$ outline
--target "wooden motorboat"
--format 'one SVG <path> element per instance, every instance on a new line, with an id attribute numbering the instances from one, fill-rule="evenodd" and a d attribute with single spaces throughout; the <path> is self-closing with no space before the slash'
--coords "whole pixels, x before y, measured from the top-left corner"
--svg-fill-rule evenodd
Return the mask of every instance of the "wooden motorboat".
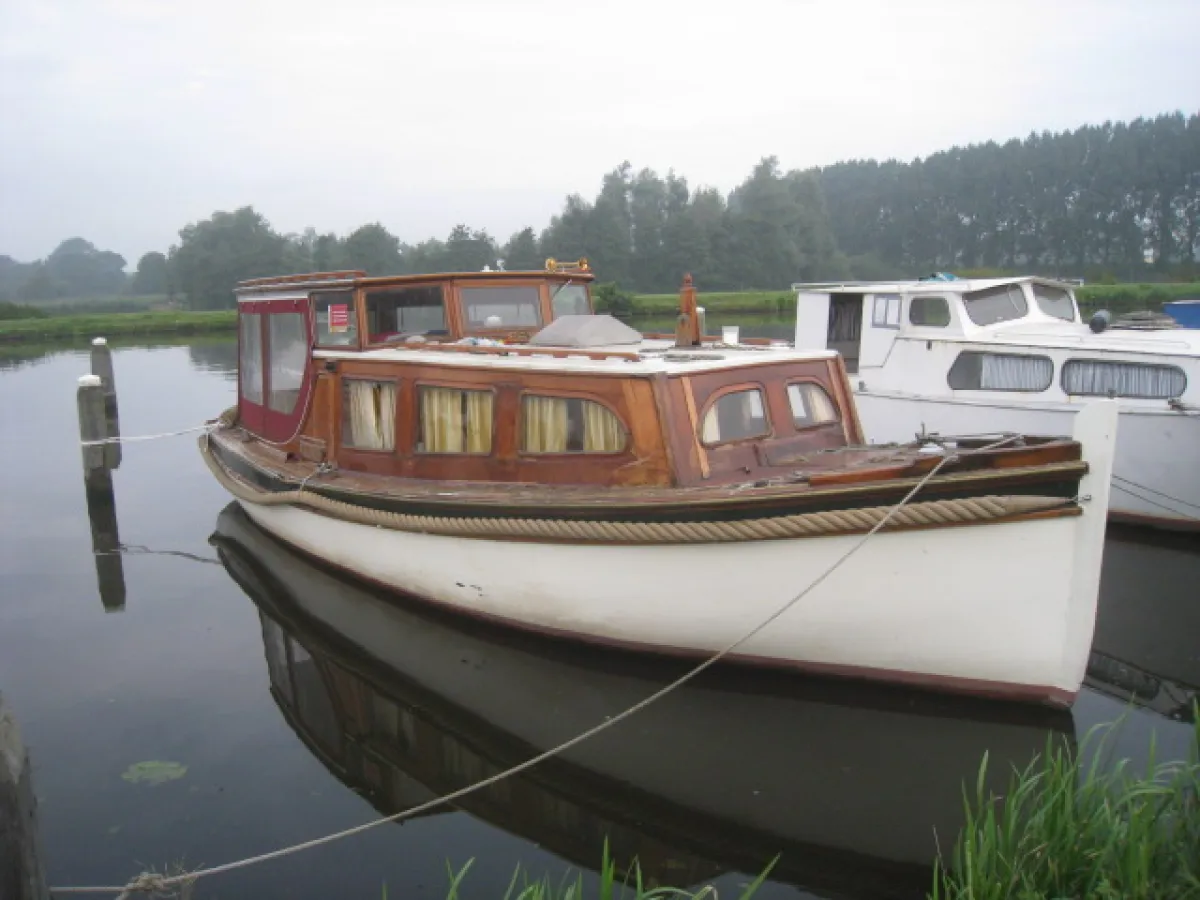
<path id="1" fill-rule="evenodd" d="M 1101 400 L 1076 416 L 1072 436 L 978 435 L 866 447 L 841 357 L 832 350 L 800 350 L 770 341 L 728 343 L 703 335 L 694 285 L 684 280 L 676 335 L 644 335 L 592 309 L 586 262 L 539 272 L 488 272 L 373 278 L 356 271 L 251 280 L 239 285 L 239 402 L 199 442 L 212 472 L 261 527 L 305 552 L 362 578 L 468 614 L 563 637 L 675 655 L 706 657 L 743 637 L 822 576 L 886 517 L 892 517 L 860 550 L 783 614 L 729 653 L 736 660 L 1066 704 L 1082 682 L 1094 623 L 1116 419 L 1114 404 Z M 921 490 L 898 511 L 892 509 L 918 485 Z"/>

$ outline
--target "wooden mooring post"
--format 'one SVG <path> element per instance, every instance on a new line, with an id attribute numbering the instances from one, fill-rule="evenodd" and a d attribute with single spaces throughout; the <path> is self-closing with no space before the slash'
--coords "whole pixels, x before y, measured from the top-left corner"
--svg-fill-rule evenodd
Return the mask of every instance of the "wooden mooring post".
<path id="1" fill-rule="evenodd" d="M 40 854 L 36 806 L 28 755 L 23 745 L 18 727 L 0 693 L 0 900 L 49 900 Z"/>
<path id="2" fill-rule="evenodd" d="M 124 610 L 126 595 L 112 475 L 113 455 L 109 448 L 119 448 L 119 443 L 93 444 L 88 442 L 114 437 L 112 419 L 105 395 L 104 385 L 100 376 L 94 374 L 80 377 L 77 390 L 77 399 L 86 503 L 90 526 L 99 593 L 105 612 L 118 612 Z"/>
<path id="3" fill-rule="evenodd" d="M 114 438 L 120 435 L 119 418 L 112 353 L 105 337 L 97 337 L 92 340 L 90 361 L 92 374 L 100 379 L 102 386 L 107 437 Z M 106 466 L 114 470 L 119 467 L 121 460 L 121 446 L 118 441 L 104 446 Z"/>

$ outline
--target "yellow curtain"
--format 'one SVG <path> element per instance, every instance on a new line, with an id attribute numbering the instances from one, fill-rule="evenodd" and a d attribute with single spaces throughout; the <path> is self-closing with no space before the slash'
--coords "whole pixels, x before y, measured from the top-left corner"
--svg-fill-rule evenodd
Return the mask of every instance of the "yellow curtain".
<path id="1" fill-rule="evenodd" d="M 348 396 L 344 415 L 349 426 L 349 439 L 351 445 L 358 448 L 376 450 L 394 450 L 396 384 L 363 380 L 347 380 Z"/>
<path id="2" fill-rule="evenodd" d="M 837 415 L 831 399 L 821 387 L 811 384 L 808 391 L 814 421 L 818 423 L 832 422 L 837 420 Z"/>
<path id="3" fill-rule="evenodd" d="M 490 453 L 492 448 L 493 418 L 493 394 L 487 391 L 466 391 L 466 433 L 467 453 Z"/>
<path id="4" fill-rule="evenodd" d="M 583 452 L 612 453 L 623 451 L 626 441 L 625 432 L 618 418 L 609 410 L 601 404 L 590 401 L 581 401 L 584 423 Z"/>
<path id="5" fill-rule="evenodd" d="M 522 399 L 522 451 L 529 453 L 547 453 L 566 452 L 568 435 L 568 404 L 566 398 L 542 397 L 526 395 Z"/>
<path id="6" fill-rule="evenodd" d="M 454 453 L 463 451 L 462 391 L 439 388 L 421 388 L 421 425 L 422 445 L 425 452 L 438 453 Z"/>

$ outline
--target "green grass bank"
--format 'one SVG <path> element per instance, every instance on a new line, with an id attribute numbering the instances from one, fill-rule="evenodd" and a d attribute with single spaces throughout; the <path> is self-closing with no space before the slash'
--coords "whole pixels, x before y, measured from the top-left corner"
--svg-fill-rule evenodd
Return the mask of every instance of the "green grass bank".
<path id="1" fill-rule="evenodd" d="M 236 310 L 204 311 L 165 310 L 161 311 L 53 315 L 42 318 L 9 319 L 0 322 L 0 341 L 13 342 L 44 342 L 50 340 L 68 340 L 103 336 L 107 338 L 121 336 L 152 336 L 174 334 L 196 334 L 220 332 L 233 332 L 236 328 Z"/>

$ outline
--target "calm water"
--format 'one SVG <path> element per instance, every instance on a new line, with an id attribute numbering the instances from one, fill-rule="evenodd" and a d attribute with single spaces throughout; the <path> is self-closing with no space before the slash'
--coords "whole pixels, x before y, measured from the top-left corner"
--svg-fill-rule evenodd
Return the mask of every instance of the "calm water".
<path id="1" fill-rule="evenodd" d="M 75 379 L 89 369 L 86 352 L 71 349 L 25 359 L 10 347 L 0 359 L 0 419 L 8 463 L 0 473 L 0 685 L 19 718 L 34 762 L 48 877 L 54 885 L 120 884 L 147 865 L 212 865 L 298 842 L 414 805 L 526 758 L 638 700 L 681 671 L 677 667 L 524 639 L 393 603 L 297 558 L 248 524 L 202 466 L 193 436 L 126 445 L 115 477 L 115 524 L 126 553 L 99 558 L 108 606 L 102 599 L 80 466 L 74 396 Z M 935 827 L 945 846 L 953 842 L 963 780 L 972 780 L 984 750 L 999 765 L 1024 764 L 1051 733 L 1070 740 L 1120 715 L 1137 698 L 1116 747 L 1140 761 L 1156 731 L 1159 757 L 1179 757 L 1187 751 L 1189 702 L 1200 683 L 1199 545 L 1126 531 L 1110 534 L 1090 688 L 1064 713 L 744 672 L 714 672 L 559 760 L 442 810 L 272 863 L 200 882 L 195 897 L 380 897 L 443 897 L 447 867 L 475 859 L 463 896 L 500 897 L 518 860 L 540 875 L 596 866 L 605 835 L 623 860 L 636 853 L 650 878 L 684 886 L 714 880 L 724 895 L 781 852 L 767 897 L 920 897 L 928 883 Z M 233 342 L 208 340 L 184 346 L 118 349 L 115 358 L 122 427 L 127 436 L 176 430 L 215 415 L 234 401 Z M 155 786 L 121 778 L 131 765 L 147 760 L 186 765 L 184 776 Z M 304 612 L 316 604 L 337 627 L 317 626 Z"/>

